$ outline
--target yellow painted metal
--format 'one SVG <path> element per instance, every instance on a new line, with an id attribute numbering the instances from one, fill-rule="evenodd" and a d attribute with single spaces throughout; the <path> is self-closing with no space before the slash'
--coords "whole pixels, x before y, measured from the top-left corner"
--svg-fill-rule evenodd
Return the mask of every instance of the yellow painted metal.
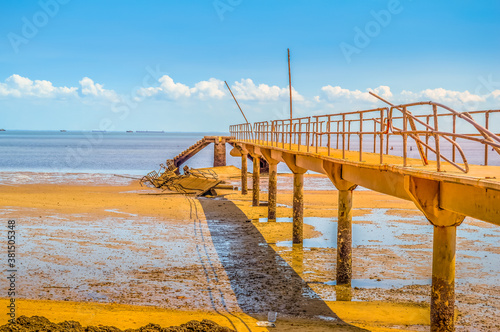
<path id="1" fill-rule="evenodd" d="M 442 208 L 440 202 L 441 197 L 440 182 L 426 179 L 423 179 L 411 176 L 404 176 L 404 183 L 405 189 L 412 199 L 415 204 L 423 213 L 429 221 L 431 223 L 435 226 L 457 226 L 461 224 L 465 217 L 465 216 Z"/>
<path id="2" fill-rule="evenodd" d="M 450 166 L 442 165 L 444 172 L 437 172 L 433 161 L 429 161 L 429 165 L 422 167 L 420 159 L 407 159 L 408 167 L 404 167 L 402 158 L 390 155 L 384 155 L 385 164 L 379 164 L 380 158 L 378 153 L 363 152 L 363 162 L 358 162 L 359 156 L 357 151 L 345 151 L 346 159 L 342 159 L 342 151 L 337 149 L 331 149 L 331 156 L 328 156 L 328 148 L 320 148 L 318 153 L 298 151 L 298 145 L 292 145 L 292 150 L 268 146 L 265 142 L 261 145 L 243 141 L 232 141 L 242 147 L 248 149 L 256 148 L 259 152 L 263 149 L 269 150 L 275 155 L 280 155 L 282 160 L 292 169 L 304 171 L 310 170 L 329 175 L 324 165 L 333 164 L 342 165 L 342 179 L 369 189 L 407 200 L 414 200 L 405 188 L 404 181 L 405 176 L 411 176 L 412 178 L 425 179 L 439 182 L 441 192 L 439 204 L 439 208 L 495 224 L 500 226 L 500 204 L 498 204 L 500 196 L 500 166 L 487 166 L 471 165 L 467 174 L 458 171 Z"/>

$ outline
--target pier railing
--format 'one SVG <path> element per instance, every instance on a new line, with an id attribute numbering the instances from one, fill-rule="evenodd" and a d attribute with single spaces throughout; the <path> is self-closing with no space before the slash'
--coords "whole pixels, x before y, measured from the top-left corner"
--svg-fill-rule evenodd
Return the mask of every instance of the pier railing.
<path id="1" fill-rule="evenodd" d="M 257 122 L 252 125 L 247 123 L 230 126 L 231 136 L 238 140 L 264 145 L 313 153 L 320 153 L 337 157 L 340 150 L 342 159 L 363 161 L 366 152 L 378 154 L 382 165 L 389 155 L 403 157 L 403 166 L 408 166 L 409 159 L 420 158 L 422 165 L 428 165 L 430 159 L 438 171 L 441 171 L 443 161 L 466 173 L 469 169 L 469 162 L 462 146 L 466 146 L 472 154 L 477 155 L 478 150 L 484 150 L 481 162 L 488 166 L 491 149 L 498 158 L 500 151 L 500 134 L 489 129 L 493 123 L 500 124 L 500 110 L 487 110 L 468 112 L 458 112 L 444 105 L 433 102 L 419 102 L 388 107 L 342 113 L 288 119 Z M 354 158 L 350 151 L 358 152 Z M 475 162 L 480 163 L 476 156 Z M 497 124 L 495 130 L 500 130 Z"/>

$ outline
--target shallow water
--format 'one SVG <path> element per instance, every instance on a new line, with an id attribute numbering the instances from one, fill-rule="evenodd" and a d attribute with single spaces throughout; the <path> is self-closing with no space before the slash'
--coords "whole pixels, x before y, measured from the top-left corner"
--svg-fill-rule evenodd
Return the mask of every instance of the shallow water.
<path id="1" fill-rule="evenodd" d="M 387 249 L 394 253 L 400 259 L 408 261 L 418 261 L 418 255 L 422 254 L 430 258 L 432 253 L 433 226 L 428 223 L 424 216 L 417 216 L 405 217 L 386 214 L 390 209 L 365 209 L 371 212 L 361 216 L 353 217 L 352 234 L 352 242 L 353 250 L 364 248 L 376 250 Z M 457 228 L 457 247 L 456 272 L 457 282 L 497 285 L 500 272 L 500 254 L 494 253 L 491 249 L 498 245 L 500 237 L 500 229 L 490 227 L 485 222 L 485 227 L 470 224 L 467 220 Z M 318 237 L 304 240 L 302 250 L 307 251 L 318 249 L 335 249 L 337 245 L 337 218 L 304 217 L 304 223 L 312 226 L 322 234 Z M 353 287 L 376 288 L 399 288 L 407 285 L 418 284 L 422 285 L 429 284 L 431 280 L 416 280 L 411 277 L 411 270 L 407 275 L 410 280 L 384 280 L 380 281 L 367 279 L 353 281 Z M 292 241 L 281 241 L 276 243 L 277 250 L 289 251 L 292 247 Z M 292 218 L 277 218 L 277 222 L 292 222 Z M 461 278 L 461 276 L 470 274 L 471 269 L 474 273 L 474 277 Z M 259 218 L 258 222 L 267 222 L 267 218 Z M 324 284 L 335 285 L 334 281 L 329 281 Z M 469 249 L 463 249 L 466 242 Z"/>

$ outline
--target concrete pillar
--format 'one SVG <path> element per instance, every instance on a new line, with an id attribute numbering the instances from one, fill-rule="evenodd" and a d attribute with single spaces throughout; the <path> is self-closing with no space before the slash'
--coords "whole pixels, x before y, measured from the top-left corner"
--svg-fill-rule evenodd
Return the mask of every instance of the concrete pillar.
<path id="1" fill-rule="evenodd" d="M 247 175 L 248 171 L 247 166 L 248 154 L 244 153 L 243 153 L 241 157 L 241 179 L 242 195 L 246 195 L 248 192 L 248 184 Z"/>
<path id="2" fill-rule="evenodd" d="M 253 156 L 253 198 L 252 205 L 255 206 L 259 206 L 260 202 L 259 196 L 260 194 L 260 157 Z"/>
<path id="3" fill-rule="evenodd" d="M 424 214 L 429 221 L 434 226 L 433 247 L 432 278 L 431 297 L 431 331 L 436 332 L 443 332 L 454 331 L 454 305 L 455 299 L 454 290 L 455 266 L 456 229 L 463 221 L 466 216 L 447 210 L 443 209 L 438 205 L 442 200 L 441 182 L 437 181 L 410 176 L 405 176 L 404 181 L 405 190 L 416 205 Z"/>
<path id="4" fill-rule="evenodd" d="M 454 308 L 455 296 L 454 292 L 455 264 L 456 230 L 456 226 L 450 226 L 446 227 L 434 226 L 433 249 L 432 277 L 431 300 L 431 332 L 448 332 L 454 331 Z"/>
<path id="5" fill-rule="evenodd" d="M 268 221 L 276 221 L 277 198 L 277 163 L 269 163 L 269 176 L 268 197 Z"/>
<path id="6" fill-rule="evenodd" d="M 215 167 L 220 166 L 226 166 L 226 150 L 225 139 L 223 139 L 219 137 L 217 137 L 214 143 L 214 162 L 213 166 Z"/>
<path id="7" fill-rule="evenodd" d="M 303 197 L 304 173 L 294 173 L 293 178 L 293 243 L 303 243 L 303 204 L 304 206 Z"/>
<path id="8" fill-rule="evenodd" d="M 337 285 L 349 285 L 350 287 L 352 276 L 352 196 L 353 190 L 338 190 L 338 219 L 337 242 L 337 273 L 336 277 Z"/>

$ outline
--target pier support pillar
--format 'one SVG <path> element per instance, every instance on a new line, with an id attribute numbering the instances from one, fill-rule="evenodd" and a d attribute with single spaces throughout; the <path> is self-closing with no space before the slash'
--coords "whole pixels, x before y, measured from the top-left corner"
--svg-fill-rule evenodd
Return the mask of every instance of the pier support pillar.
<path id="1" fill-rule="evenodd" d="M 349 285 L 350 287 L 352 276 L 352 198 L 353 190 L 338 190 L 338 215 L 337 238 L 337 268 L 336 279 L 337 285 Z"/>
<path id="2" fill-rule="evenodd" d="M 456 226 L 444 227 L 434 226 L 433 247 L 432 279 L 431 296 L 431 331 L 440 332 L 450 332 L 454 331 L 454 309 L 455 295 L 454 290 L 455 268 Z"/>
<path id="3" fill-rule="evenodd" d="M 220 137 L 216 137 L 215 141 L 214 142 L 214 162 L 213 166 L 215 167 L 220 166 L 226 166 L 226 143 L 224 138 Z"/>
<path id="4" fill-rule="evenodd" d="M 304 206 L 303 196 L 304 172 L 299 173 L 294 173 L 293 176 L 293 243 L 296 244 L 303 243 L 303 204 Z"/>
<path id="5" fill-rule="evenodd" d="M 337 287 L 343 285 L 350 289 L 352 277 L 352 203 L 353 191 L 358 185 L 347 181 L 342 178 L 342 165 L 324 162 L 323 167 L 326 173 L 338 191 L 338 213 L 337 236 L 337 258 L 336 281 Z M 348 296 L 338 298 L 340 300 L 344 299 L 348 301 Z M 348 294 L 349 290 L 344 290 L 344 293 Z"/>
<path id="6" fill-rule="evenodd" d="M 259 206 L 260 204 L 260 158 L 261 157 L 253 155 L 253 179 L 252 200 L 252 206 Z"/>
<path id="7" fill-rule="evenodd" d="M 282 153 L 282 159 L 293 173 L 293 213 L 292 211 L 293 219 L 293 235 L 292 239 L 294 244 L 303 243 L 303 209 L 304 203 L 303 199 L 303 195 L 304 173 L 308 170 L 297 165 L 297 155 Z"/>
<path id="8" fill-rule="evenodd" d="M 405 190 L 415 204 L 424 214 L 430 223 L 434 226 L 433 247 L 432 279 L 431 294 L 431 332 L 449 332 L 454 331 L 454 307 L 455 297 L 454 293 L 455 265 L 456 229 L 463 221 L 465 216 L 441 208 L 439 203 L 441 200 L 441 183 L 435 180 L 431 180 L 409 176 L 405 176 L 404 181 L 404 186 Z"/>
<path id="9" fill-rule="evenodd" d="M 261 167 L 264 160 L 268 166 L 269 181 L 268 186 L 268 221 L 276 222 L 277 206 L 277 166 L 279 162 L 282 158 L 281 152 L 270 150 L 272 149 L 261 149 L 261 152 L 264 158 L 265 159 L 261 159 Z M 262 173 L 262 166 L 261 171 Z"/>
<path id="10" fill-rule="evenodd" d="M 268 221 L 276 221 L 277 199 L 277 162 L 269 162 L 269 175 L 268 198 Z"/>
<path id="11" fill-rule="evenodd" d="M 248 174 L 248 170 L 247 166 L 248 154 L 244 153 L 243 153 L 241 157 L 241 185 L 242 195 L 246 195 L 248 192 L 248 178 L 247 180 Z"/>

